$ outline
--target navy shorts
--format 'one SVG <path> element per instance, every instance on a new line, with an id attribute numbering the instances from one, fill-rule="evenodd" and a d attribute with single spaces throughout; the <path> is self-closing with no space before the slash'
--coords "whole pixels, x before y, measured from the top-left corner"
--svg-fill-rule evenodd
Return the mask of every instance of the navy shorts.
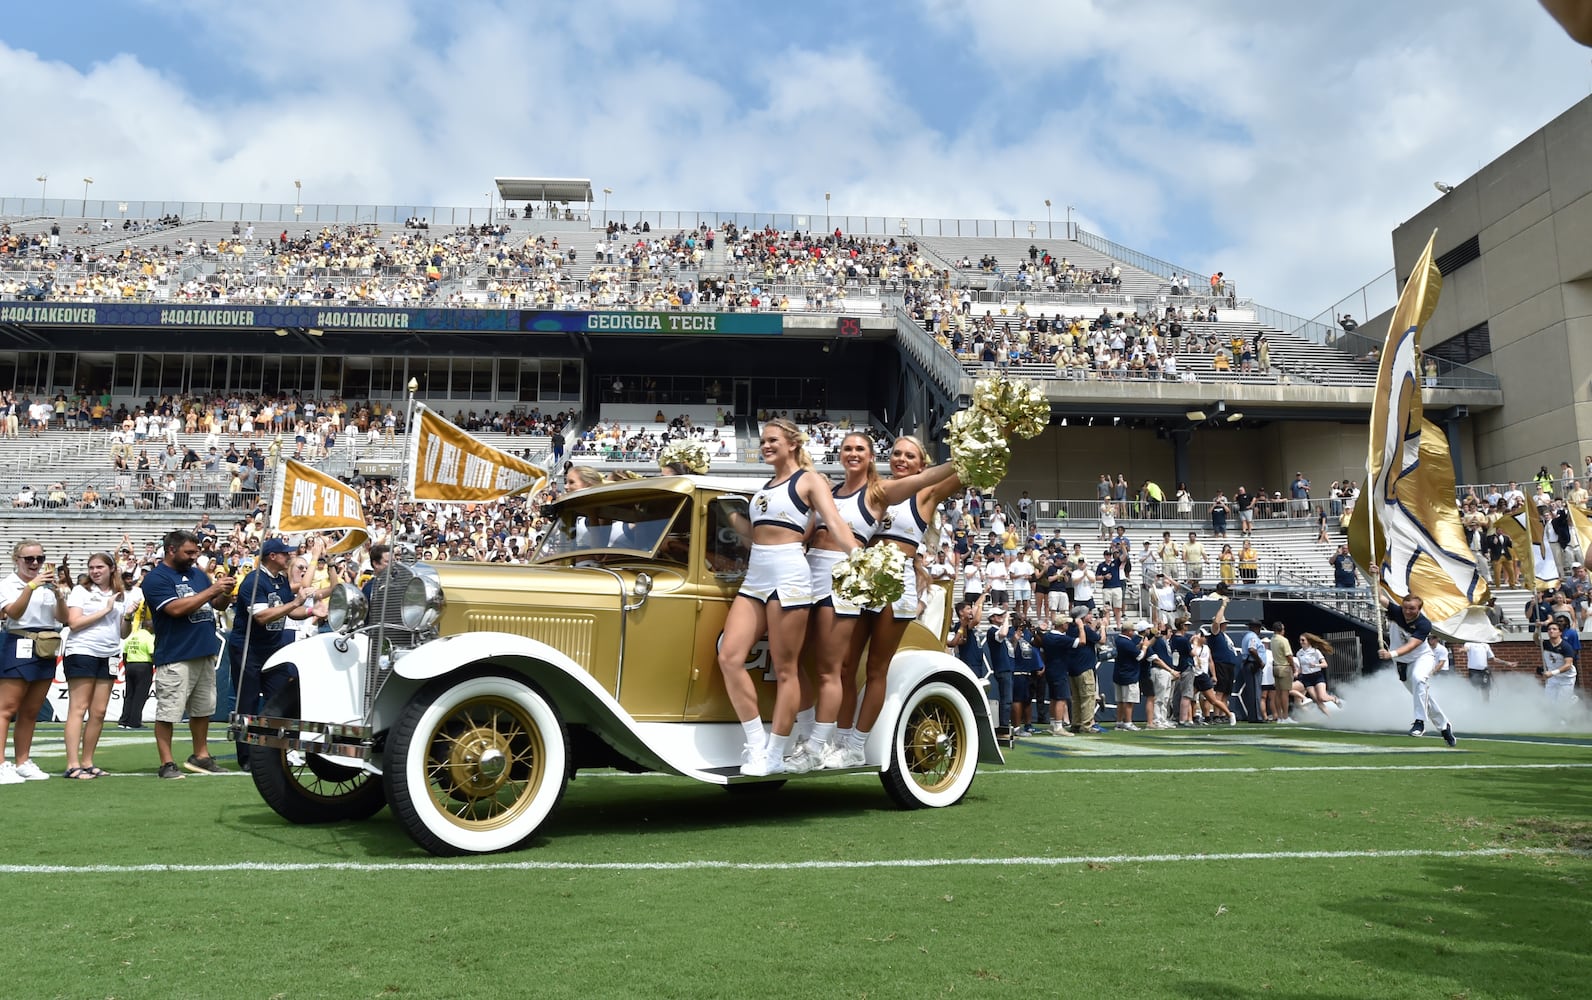
<path id="1" fill-rule="evenodd" d="M 111 665 L 111 658 L 86 654 L 68 654 L 63 659 L 63 674 L 66 679 L 87 678 L 98 680 L 112 680 Z"/>
<path id="2" fill-rule="evenodd" d="M 16 654 L 19 636 L 8 632 L 5 636 L 4 644 L 0 648 L 0 679 L 19 679 L 30 683 L 42 681 L 50 681 L 54 679 L 56 662 L 54 656 L 18 658 Z"/>
<path id="3" fill-rule="evenodd" d="M 1028 703 L 1032 700 L 1031 683 L 1032 674 L 1019 672 L 1013 674 L 1013 694 L 1012 699 L 1014 704 Z"/>
<path id="4" fill-rule="evenodd" d="M 1068 674 L 1064 669 L 1056 668 L 1049 668 L 1046 672 L 1045 676 L 1048 687 L 1050 698 L 1053 703 L 1070 700 L 1070 679 Z"/>

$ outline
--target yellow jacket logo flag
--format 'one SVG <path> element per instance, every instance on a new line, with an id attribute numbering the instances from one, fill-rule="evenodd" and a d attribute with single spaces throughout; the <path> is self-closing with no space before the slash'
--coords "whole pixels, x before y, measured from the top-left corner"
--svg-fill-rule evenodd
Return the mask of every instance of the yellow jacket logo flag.
<path id="1" fill-rule="evenodd" d="M 1435 232 L 1421 255 L 1391 317 L 1372 404 L 1367 484 L 1347 526 L 1352 555 L 1361 567 L 1377 567 L 1380 590 L 1398 600 L 1412 593 L 1422 599 L 1425 613 L 1439 631 L 1460 641 L 1496 641 L 1500 636 L 1484 614 L 1489 592 L 1468 542 L 1457 510 L 1453 467 L 1444 434 L 1424 419 L 1419 370 L 1419 333 L 1435 309 L 1443 279 L 1431 256 Z"/>
<path id="2" fill-rule="evenodd" d="M 327 551 L 334 553 L 352 551 L 365 543 L 368 537 L 365 517 L 358 493 L 350 486 L 314 468 L 290 459 L 282 463 L 277 478 L 273 507 L 272 528 L 287 534 L 299 534 L 315 532 L 342 532 L 344 536 Z"/>
<path id="3" fill-rule="evenodd" d="M 481 442 L 423 405 L 416 403 L 414 426 L 410 433 L 407 489 L 411 499 L 425 501 L 466 502 L 490 501 L 541 489 L 547 482 L 546 472 L 538 466 Z"/>

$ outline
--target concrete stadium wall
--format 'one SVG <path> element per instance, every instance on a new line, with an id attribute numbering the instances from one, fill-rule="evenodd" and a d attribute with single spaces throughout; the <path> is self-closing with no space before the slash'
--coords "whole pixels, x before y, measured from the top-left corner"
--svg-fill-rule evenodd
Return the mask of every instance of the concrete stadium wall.
<path id="1" fill-rule="evenodd" d="M 1446 275 L 1439 303 L 1422 341 L 1432 347 L 1485 321 L 1489 326 L 1493 354 L 1479 363 L 1499 375 L 1505 406 L 1471 417 L 1475 456 L 1467 469 L 1471 481 L 1522 480 L 1544 465 L 1556 471 L 1561 460 L 1580 467 L 1582 457 L 1592 453 L 1592 220 L 1592 99 L 1588 97 L 1487 165 L 1393 232 L 1396 274 L 1404 281 L 1431 232 L 1437 230 L 1435 252 L 1439 255 L 1477 236 L 1481 257 Z"/>

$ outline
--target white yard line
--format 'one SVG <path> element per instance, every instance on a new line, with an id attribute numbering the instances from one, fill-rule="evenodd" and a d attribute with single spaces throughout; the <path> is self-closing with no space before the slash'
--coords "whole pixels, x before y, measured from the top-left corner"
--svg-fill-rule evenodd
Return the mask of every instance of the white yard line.
<path id="1" fill-rule="evenodd" d="M 309 872 L 474 871 L 701 871 L 782 871 L 934 868 L 939 867 L 1066 867 L 1084 865 L 1130 865 L 1201 862 L 1344 860 L 1435 858 L 1539 857 L 1548 856 L 1587 858 L 1588 852 L 1549 848 L 1499 848 L 1463 850 L 1372 850 L 1199 853 L 1128 855 L 1027 856 L 986 858 L 943 858 L 769 862 L 739 862 L 704 860 L 668 862 L 547 862 L 528 861 L 426 862 L 321 862 L 299 863 L 238 862 L 219 864 L 65 865 L 0 865 L 0 874 L 14 875 L 187 873 L 260 872 L 283 873 Z"/>

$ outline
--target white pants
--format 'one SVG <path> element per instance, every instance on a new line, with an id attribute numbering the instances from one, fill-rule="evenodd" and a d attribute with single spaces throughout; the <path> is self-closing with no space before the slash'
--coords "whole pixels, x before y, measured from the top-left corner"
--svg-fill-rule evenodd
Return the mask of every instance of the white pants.
<path id="1" fill-rule="evenodd" d="M 1412 693 L 1415 719 L 1425 723 L 1439 731 L 1448 726 L 1450 722 L 1431 692 L 1430 680 L 1440 664 L 1434 654 L 1428 651 L 1406 666 L 1406 685 Z"/>
<path id="2" fill-rule="evenodd" d="M 1576 674 L 1569 673 L 1548 678 L 1545 682 L 1545 690 L 1549 701 L 1555 703 L 1572 703 L 1577 700 L 1576 691 Z"/>
<path id="3" fill-rule="evenodd" d="M 1175 682 L 1170 674 L 1164 671 L 1157 671 L 1154 676 L 1156 685 L 1153 703 L 1155 717 L 1154 721 L 1165 724 L 1176 722 L 1174 707 Z"/>

